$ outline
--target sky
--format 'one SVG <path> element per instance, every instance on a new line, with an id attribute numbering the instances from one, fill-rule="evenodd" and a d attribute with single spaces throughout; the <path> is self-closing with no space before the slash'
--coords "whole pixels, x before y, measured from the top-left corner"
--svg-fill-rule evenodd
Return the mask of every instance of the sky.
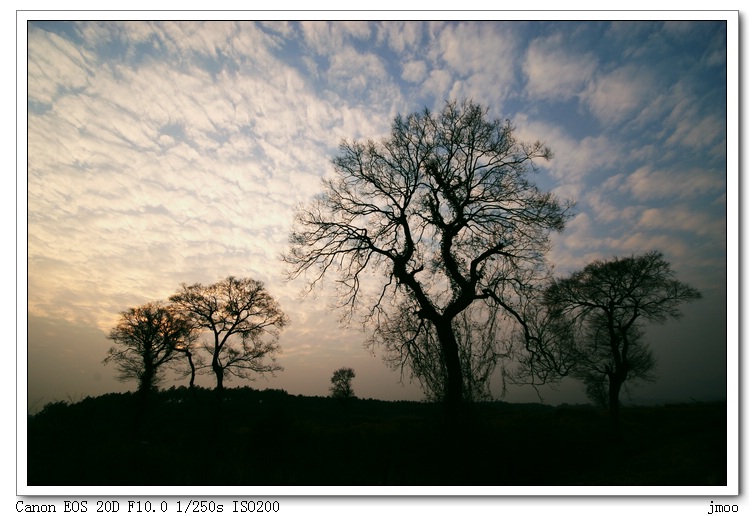
<path id="1" fill-rule="evenodd" d="M 736 302 L 736 267 L 727 275 L 727 259 L 737 255 L 737 169 L 727 168 L 727 24 L 720 21 L 368 21 L 254 22 L 40 21 L 27 23 L 27 161 L 19 163 L 19 200 L 26 199 L 26 256 L 20 248 L 19 267 L 26 263 L 26 336 L 19 328 L 19 360 L 28 372 L 26 407 L 32 413 L 50 402 L 136 389 L 136 383 L 117 383 L 115 367 L 101 363 L 112 343 L 105 337 L 124 309 L 166 299 L 184 283 L 212 283 L 230 275 L 261 280 L 292 321 L 280 337 L 282 373 L 250 383 L 235 380 L 225 385 L 284 389 L 292 394 L 327 396 L 332 372 L 342 366 L 355 369 L 354 390 L 359 398 L 422 400 L 420 387 L 383 364 L 381 350 L 363 347 L 367 336 L 359 327 L 343 327 L 331 306 L 335 292 L 327 283 L 313 295 L 303 295 L 304 281 L 285 282 L 283 261 L 296 207 L 318 195 L 342 140 L 380 139 L 388 134 L 393 117 L 427 108 L 436 111 L 449 99 L 470 99 L 489 107 L 490 116 L 511 120 L 522 141 L 545 141 L 555 158 L 540 164 L 536 182 L 576 205 L 564 232 L 553 236 L 550 260 L 557 275 L 567 275 L 595 260 L 661 250 L 681 280 L 702 291 L 702 299 L 683 307 L 683 318 L 649 330 L 646 336 L 658 358 L 657 382 L 632 388 L 632 403 L 727 399 L 727 360 L 736 365 L 737 335 L 727 334 L 727 307 Z M 547 404 L 587 402 L 580 385 L 567 381 L 557 389 L 540 390 Z M 509 390 L 505 401 L 539 401 L 531 386 Z M 211 375 L 199 377 L 199 385 L 213 386 Z"/>

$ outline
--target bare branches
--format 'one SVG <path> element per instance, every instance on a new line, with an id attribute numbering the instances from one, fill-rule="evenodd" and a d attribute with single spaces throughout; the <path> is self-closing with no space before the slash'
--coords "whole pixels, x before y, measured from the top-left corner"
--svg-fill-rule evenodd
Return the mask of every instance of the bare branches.
<path id="1" fill-rule="evenodd" d="M 662 323 L 670 319 L 680 317 L 679 305 L 700 298 L 699 291 L 674 279 L 674 273 L 660 252 L 654 251 L 641 256 L 593 262 L 580 271 L 567 278 L 558 279 L 547 293 L 547 303 L 565 313 L 569 313 L 582 320 L 590 313 L 597 310 L 610 315 L 617 327 L 630 327 L 637 319 L 655 323 Z"/>
<path id="2" fill-rule="evenodd" d="M 539 158 L 550 159 L 551 152 L 540 143 L 526 145 L 515 140 L 510 122 L 485 121 L 486 109 L 467 101 L 462 104 L 450 102 L 437 117 L 427 111 L 395 119 L 391 136 L 379 143 L 342 142 L 339 155 L 333 159 L 336 176 L 323 183 L 324 191 L 311 205 L 300 208 L 290 240 L 291 246 L 284 259 L 290 266 L 288 275 L 293 278 L 312 270 L 311 285 L 321 282 L 328 271 L 337 271 L 340 283 L 349 290 L 348 299 L 353 300 L 358 295 L 359 277 L 371 263 L 393 275 L 407 274 L 418 280 L 418 273 L 422 271 L 427 282 L 435 282 L 435 273 L 442 273 L 454 289 L 474 290 L 483 275 L 485 263 L 500 255 L 533 263 L 541 261 L 547 246 L 549 230 L 562 230 L 569 208 L 549 194 L 540 192 L 526 177 L 533 160 Z M 412 288 L 413 296 L 429 290 L 424 284 Z"/>

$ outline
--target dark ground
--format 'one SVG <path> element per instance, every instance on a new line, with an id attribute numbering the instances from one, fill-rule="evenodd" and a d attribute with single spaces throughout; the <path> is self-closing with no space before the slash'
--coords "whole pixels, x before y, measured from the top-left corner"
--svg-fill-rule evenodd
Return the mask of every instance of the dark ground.
<path id="1" fill-rule="evenodd" d="M 726 403 L 623 408 L 621 435 L 612 430 L 606 412 L 587 406 L 551 406 L 532 404 L 484 403 L 470 408 L 461 425 L 448 425 L 439 407 L 428 403 L 350 399 L 346 404 L 330 398 L 291 396 L 280 390 L 228 389 L 219 407 L 213 391 L 200 389 L 193 395 L 185 388 L 156 392 L 139 422 L 136 394 L 110 394 L 72 404 L 61 402 L 47 405 L 39 414 L 28 417 L 28 485 L 148 485 L 407 486 L 446 485 L 469 486 L 500 485 L 557 486 L 726 485 Z"/>

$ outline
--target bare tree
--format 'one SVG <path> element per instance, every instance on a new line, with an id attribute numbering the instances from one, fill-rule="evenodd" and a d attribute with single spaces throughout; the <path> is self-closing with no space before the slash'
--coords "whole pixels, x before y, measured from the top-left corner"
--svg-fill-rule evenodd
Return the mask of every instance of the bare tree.
<path id="1" fill-rule="evenodd" d="M 544 193 L 527 178 L 537 158 L 550 159 L 551 151 L 540 142 L 529 144 L 518 141 L 509 121 L 487 120 L 487 110 L 471 102 L 448 102 L 438 115 L 425 111 L 395 118 L 390 136 L 379 142 L 343 142 L 333 162 L 336 176 L 323 182 L 324 192 L 298 212 L 289 251 L 284 258 L 290 265 L 291 278 L 313 271 L 312 287 L 330 272 L 338 274 L 342 306 L 352 314 L 361 302 L 368 306 L 364 324 L 374 324 L 378 332 L 390 333 L 398 317 L 394 311 L 408 303 L 418 321 L 408 328 L 421 328 L 422 338 L 407 343 L 423 348 L 413 355 L 431 357 L 441 368 L 431 367 L 433 373 L 442 372 L 443 398 L 454 413 L 465 397 L 464 372 L 458 334 L 459 317 L 474 303 L 490 301 L 493 288 L 503 301 L 509 287 L 523 283 L 532 269 L 543 269 L 550 231 L 563 229 L 568 208 L 549 193 Z M 416 375 L 425 375 L 421 362 L 410 362 Z M 374 286 L 370 279 L 376 270 L 385 280 Z"/>
<path id="2" fill-rule="evenodd" d="M 345 400 L 354 397 L 354 392 L 351 383 L 355 375 L 355 371 L 351 368 L 344 367 L 335 371 L 331 379 L 332 385 L 330 389 L 333 398 Z"/>
<path id="3" fill-rule="evenodd" d="M 574 362 L 570 374 L 584 381 L 592 398 L 596 398 L 606 391 L 609 410 L 615 425 L 619 420 L 619 393 L 625 382 L 633 380 L 650 380 L 655 362 L 651 351 L 642 340 L 642 327 L 649 323 L 661 323 L 681 317 L 680 305 L 702 297 L 699 291 L 675 279 L 670 265 L 660 252 L 653 251 L 642 255 L 596 261 L 568 277 L 557 279 L 545 292 L 545 302 L 551 313 L 564 318 L 571 324 L 575 335 L 571 358 Z"/>
<path id="4" fill-rule="evenodd" d="M 150 303 L 121 312 L 119 322 L 111 331 L 107 337 L 117 345 L 110 348 L 104 363 L 114 362 L 119 372 L 119 381 L 137 380 L 139 393 L 145 394 L 155 389 L 162 378 L 161 370 L 164 365 L 180 357 L 177 350 L 187 345 L 191 337 L 191 328 L 187 320 L 170 307 L 157 303 Z"/>
<path id="5" fill-rule="evenodd" d="M 239 279 L 232 276 L 208 286 L 198 284 L 190 285 L 182 284 L 180 291 L 170 298 L 182 311 L 195 328 L 209 332 L 213 339 L 205 344 L 205 348 L 212 358 L 210 366 L 216 377 L 216 390 L 222 393 L 224 376 L 232 375 L 243 378 L 252 378 L 252 374 L 273 373 L 283 369 L 275 362 L 275 356 L 280 350 L 277 340 L 280 332 L 289 322 L 277 303 L 269 294 L 261 282 L 250 279 Z"/>

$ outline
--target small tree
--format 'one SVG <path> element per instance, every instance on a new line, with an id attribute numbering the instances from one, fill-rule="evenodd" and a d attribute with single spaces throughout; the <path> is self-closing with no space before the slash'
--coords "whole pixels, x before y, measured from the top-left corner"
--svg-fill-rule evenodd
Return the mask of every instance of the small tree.
<path id="1" fill-rule="evenodd" d="M 181 357 L 177 350 L 187 345 L 191 337 L 191 327 L 188 321 L 173 309 L 158 303 L 149 303 L 142 306 L 131 308 L 121 313 L 120 320 L 107 337 L 117 345 L 110 348 L 104 363 L 114 362 L 119 372 L 118 381 L 138 380 L 138 391 L 144 395 L 155 389 L 162 378 L 161 370 L 166 363 Z"/>
<path id="2" fill-rule="evenodd" d="M 610 415 L 616 426 L 619 421 L 619 393 L 625 382 L 633 380 L 649 380 L 655 363 L 651 350 L 642 340 L 643 324 L 654 323 L 659 324 L 681 317 L 679 305 L 702 297 L 699 291 L 674 279 L 674 273 L 660 252 L 653 251 L 643 255 L 596 261 L 568 277 L 555 280 L 546 291 L 544 300 L 551 313 L 568 321 L 575 336 L 571 342 L 568 354 L 573 363 L 569 371 L 570 375 L 584 382 L 592 399 L 599 400 L 606 394 Z"/>
<path id="3" fill-rule="evenodd" d="M 352 380 L 355 376 L 354 369 L 344 367 L 335 371 L 331 379 L 332 385 L 330 389 L 333 398 L 345 400 L 355 396 L 351 384 Z"/>
<path id="4" fill-rule="evenodd" d="M 276 363 L 274 355 L 281 352 L 277 342 L 280 332 L 290 321 L 264 287 L 263 283 L 250 279 L 240 279 L 230 276 L 225 279 L 207 286 L 199 284 L 190 285 L 182 284 L 180 291 L 170 298 L 182 311 L 194 328 L 208 332 L 212 337 L 211 341 L 205 344 L 205 348 L 212 358 L 210 366 L 216 377 L 216 391 L 222 392 L 224 378 L 229 375 L 251 379 L 253 374 L 274 373 L 283 369 Z"/>

